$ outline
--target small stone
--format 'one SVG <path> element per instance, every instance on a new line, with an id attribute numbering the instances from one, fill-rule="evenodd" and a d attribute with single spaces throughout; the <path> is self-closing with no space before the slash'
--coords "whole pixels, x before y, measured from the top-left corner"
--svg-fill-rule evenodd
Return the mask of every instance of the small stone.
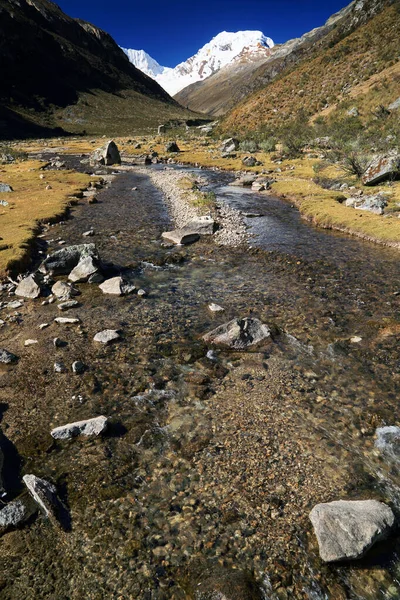
<path id="1" fill-rule="evenodd" d="M 353 336 L 355 337 L 350 338 L 350 342 L 353 343 L 360 343 L 362 341 L 362 337 L 357 336 Z"/>
<path id="2" fill-rule="evenodd" d="M 61 362 L 55 362 L 54 365 L 54 371 L 57 373 L 65 373 L 67 370 L 65 364 Z"/>
<path id="3" fill-rule="evenodd" d="M 108 329 L 97 333 L 94 337 L 94 341 L 100 343 L 104 344 L 108 344 L 119 339 L 121 337 L 117 330 L 112 330 Z"/>
<path id="4" fill-rule="evenodd" d="M 56 439 L 62 439 L 60 440 L 70 439 L 81 435 L 89 437 L 90 436 L 98 436 L 106 430 L 108 422 L 107 416 L 100 416 L 91 419 L 70 423 L 56 428 L 51 431 L 51 436 Z"/>
<path id="5" fill-rule="evenodd" d="M 197 233 L 188 232 L 186 229 L 178 229 L 171 231 L 162 233 L 162 238 L 166 240 L 170 241 L 177 245 L 185 245 L 193 243 L 200 239 L 200 235 Z"/>
<path id="6" fill-rule="evenodd" d="M 23 301 L 16 300 L 8 303 L 7 306 L 8 309 L 12 309 L 15 310 L 21 308 L 23 305 Z"/>
<path id="7" fill-rule="evenodd" d="M 47 190 L 51 190 L 52 188 L 52 186 L 51 185 L 47 185 L 45 189 Z"/>
<path id="8" fill-rule="evenodd" d="M 139 289 L 137 293 L 138 296 L 143 297 L 147 296 L 147 292 L 143 289 Z"/>
<path id="9" fill-rule="evenodd" d="M 78 360 L 79 361 L 74 361 L 72 365 L 72 370 L 74 374 L 82 374 L 86 369 L 86 367 L 84 363 Z"/>
<path id="10" fill-rule="evenodd" d="M 5 364 L 10 364 L 15 363 L 19 360 L 18 357 L 5 349 L 0 348 L 0 363 Z"/>
<path id="11" fill-rule="evenodd" d="M 82 236 L 87 237 L 91 237 L 95 235 L 95 234 L 94 230 L 89 230 L 85 232 L 82 235 Z"/>
<path id="12" fill-rule="evenodd" d="M 37 509 L 32 500 L 25 498 L 17 499 L 9 503 L 0 510 L 0 528 L 4 530 L 10 527 L 17 527 L 29 519 L 37 510 Z"/>
<path id="13" fill-rule="evenodd" d="M 31 474 L 27 474 L 22 478 L 28 490 L 37 504 L 48 518 L 58 518 L 59 508 L 61 504 L 57 497 L 57 491 L 54 485 Z"/>
<path id="14" fill-rule="evenodd" d="M 224 312 L 222 311 L 226 310 L 222 307 L 214 303 L 212 303 L 208 305 L 209 310 L 214 313 L 220 312 Z"/>
<path id="15" fill-rule="evenodd" d="M 88 282 L 90 284 L 98 284 L 103 282 L 104 280 L 104 276 L 99 272 L 97 272 L 95 273 L 89 277 Z"/>
<path id="16" fill-rule="evenodd" d="M 55 322 L 59 324 L 76 324 L 80 323 L 80 319 L 78 318 L 70 318 L 62 317 L 58 317 L 54 319 Z"/>
<path id="17" fill-rule="evenodd" d="M 58 309 L 61 311 L 65 311 L 79 306 L 79 302 L 75 300 L 71 300 L 62 303 L 58 305 Z"/>
<path id="18" fill-rule="evenodd" d="M 93 257 L 89 256 L 90 257 L 83 258 L 78 264 L 71 272 L 68 277 L 69 280 L 76 283 L 83 282 L 87 282 L 89 278 L 99 270 L 98 266 L 98 262 Z"/>
<path id="19" fill-rule="evenodd" d="M 38 343 L 38 340 L 34 339 L 28 339 L 24 342 L 24 346 L 29 346 L 34 345 Z"/>
<path id="20" fill-rule="evenodd" d="M 70 284 L 62 281 L 57 281 L 52 287 L 52 293 L 59 299 L 65 301 L 70 300 L 73 296 L 79 295 L 80 292 Z"/>
<path id="21" fill-rule="evenodd" d="M 57 337 L 53 339 L 53 344 L 56 348 L 60 348 L 66 346 L 67 344 L 68 343 L 64 341 Z"/>
<path id="22" fill-rule="evenodd" d="M 48 323 L 44 323 L 39 325 L 39 329 L 42 330 L 48 327 L 49 327 L 50 324 Z"/>

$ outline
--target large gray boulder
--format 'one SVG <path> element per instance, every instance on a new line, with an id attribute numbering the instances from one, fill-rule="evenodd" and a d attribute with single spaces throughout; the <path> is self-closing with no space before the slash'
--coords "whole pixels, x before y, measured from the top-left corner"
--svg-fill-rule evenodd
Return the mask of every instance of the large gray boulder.
<path id="1" fill-rule="evenodd" d="M 4 506 L 0 511 L 0 531 L 4 531 L 10 528 L 20 526 L 30 518 L 37 511 L 37 507 L 31 499 L 27 498 L 19 498 Z"/>
<path id="2" fill-rule="evenodd" d="M 84 257 L 79 262 L 69 274 L 68 277 L 69 280 L 74 283 L 80 283 L 87 282 L 89 279 L 91 277 L 99 271 L 99 263 L 97 259 L 91 256 Z"/>
<path id="3" fill-rule="evenodd" d="M 271 331 L 269 327 L 256 318 L 247 318 L 235 319 L 216 328 L 203 336 L 203 341 L 214 344 L 226 346 L 233 349 L 240 350 L 244 350 L 250 347 L 255 346 L 261 342 L 271 339 Z"/>
<path id="4" fill-rule="evenodd" d="M 239 146 L 239 140 L 238 140 L 234 138 L 229 138 L 224 140 L 219 148 L 220 152 L 226 153 L 230 153 L 235 151 L 238 150 Z"/>
<path id="5" fill-rule="evenodd" d="M 362 196 L 352 197 L 348 198 L 345 202 L 345 206 L 354 208 L 360 210 L 365 210 L 376 214 L 383 215 L 385 207 L 388 205 L 387 195 L 380 193 L 379 194 Z"/>
<path id="6" fill-rule="evenodd" d="M 190 231 L 186 228 L 181 228 L 183 229 L 179 229 L 167 232 L 162 232 L 162 238 L 177 245 L 187 245 L 195 242 L 199 240 L 200 236 L 198 233 Z"/>
<path id="7" fill-rule="evenodd" d="M 35 275 L 32 274 L 27 277 L 21 280 L 17 286 L 14 293 L 18 296 L 26 298 L 35 299 L 39 297 L 41 293 L 41 288 L 38 279 Z"/>
<path id="8" fill-rule="evenodd" d="M 0 348 L 0 363 L 5 364 L 10 364 L 14 363 L 18 361 L 18 357 L 5 349 Z"/>
<path id="9" fill-rule="evenodd" d="M 180 150 L 176 142 L 169 142 L 165 147 L 165 152 L 172 153 L 176 153 L 180 152 Z"/>
<path id="10" fill-rule="evenodd" d="M 384 181 L 392 179 L 396 179 L 400 177 L 400 156 L 396 154 L 391 156 L 377 157 L 375 158 L 365 173 L 362 178 L 362 183 L 365 185 L 376 185 Z"/>
<path id="11" fill-rule="evenodd" d="M 103 416 L 100 416 L 90 419 L 71 423 L 55 428 L 51 431 L 51 436 L 55 439 L 64 440 L 74 438 L 81 435 L 87 437 L 99 435 L 107 429 L 107 417 Z"/>
<path id="12" fill-rule="evenodd" d="M 69 274 L 78 264 L 82 259 L 89 257 L 98 260 L 99 256 L 95 244 L 91 243 L 89 244 L 84 244 L 68 246 L 54 252 L 45 259 L 39 269 L 43 273 L 48 273 L 52 275 L 62 275 Z"/>
<path id="13" fill-rule="evenodd" d="M 117 146 L 114 141 L 108 141 L 104 146 L 96 150 L 91 154 L 90 159 L 90 165 L 105 165 L 107 166 L 121 163 L 121 159 L 119 151 Z"/>
<path id="14" fill-rule="evenodd" d="M 325 562 L 345 561 L 361 558 L 377 541 L 387 538 L 395 522 L 395 517 L 389 506 L 375 500 L 355 501 L 345 501 L 341 500 L 316 505 L 309 514 L 318 541 L 321 560 Z"/>

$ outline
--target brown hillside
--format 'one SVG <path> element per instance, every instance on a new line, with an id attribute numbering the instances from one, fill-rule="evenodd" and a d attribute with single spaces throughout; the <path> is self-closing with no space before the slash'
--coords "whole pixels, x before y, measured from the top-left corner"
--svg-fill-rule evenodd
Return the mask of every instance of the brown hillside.
<path id="1" fill-rule="evenodd" d="M 221 126 L 221 131 L 242 133 L 249 131 L 254 131 L 280 124 L 294 117 L 299 110 L 304 110 L 310 117 L 336 103 L 350 93 L 352 89 L 396 63 L 399 59 L 400 15 L 400 3 L 396 2 L 386 7 L 369 21 L 336 43 L 334 43 L 335 32 L 330 33 L 332 37 L 331 47 L 321 50 L 312 58 L 302 61 L 289 72 L 285 72 L 262 89 L 243 101 L 228 114 Z"/>

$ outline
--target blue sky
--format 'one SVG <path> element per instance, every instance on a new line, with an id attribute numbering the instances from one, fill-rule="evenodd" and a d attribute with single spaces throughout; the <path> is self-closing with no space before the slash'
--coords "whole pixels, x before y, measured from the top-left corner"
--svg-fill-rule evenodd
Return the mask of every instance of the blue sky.
<path id="1" fill-rule="evenodd" d="M 311 0 L 205 0 L 199 2 L 192 0 L 95 0 L 54 0 L 71 17 L 78 17 L 91 22 L 111 34 L 120 46 L 145 50 L 162 65 L 172 67 L 190 57 L 202 46 L 222 30 L 233 31 L 249 29 L 260 30 L 279 44 L 300 35 L 324 23 L 328 17 L 348 4 L 350 0 L 326 0 L 322 2 Z"/>

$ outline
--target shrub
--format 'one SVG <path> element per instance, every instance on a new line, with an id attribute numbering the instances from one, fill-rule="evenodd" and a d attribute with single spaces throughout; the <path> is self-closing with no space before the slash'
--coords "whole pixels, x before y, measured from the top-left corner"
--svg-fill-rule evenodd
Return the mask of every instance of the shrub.
<path id="1" fill-rule="evenodd" d="M 274 137 L 270 137 L 260 142 L 259 143 L 259 148 L 264 152 L 274 152 L 275 150 L 276 145 L 277 141 Z"/>
<path id="2" fill-rule="evenodd" d="M 248 153 L 256 152 L 258 149 L 258 145 L 256 141 L 254 140 L 242 140 L 244 141 L 240 142 L 239 149 L 244 152 L 250 152 Z"/>

